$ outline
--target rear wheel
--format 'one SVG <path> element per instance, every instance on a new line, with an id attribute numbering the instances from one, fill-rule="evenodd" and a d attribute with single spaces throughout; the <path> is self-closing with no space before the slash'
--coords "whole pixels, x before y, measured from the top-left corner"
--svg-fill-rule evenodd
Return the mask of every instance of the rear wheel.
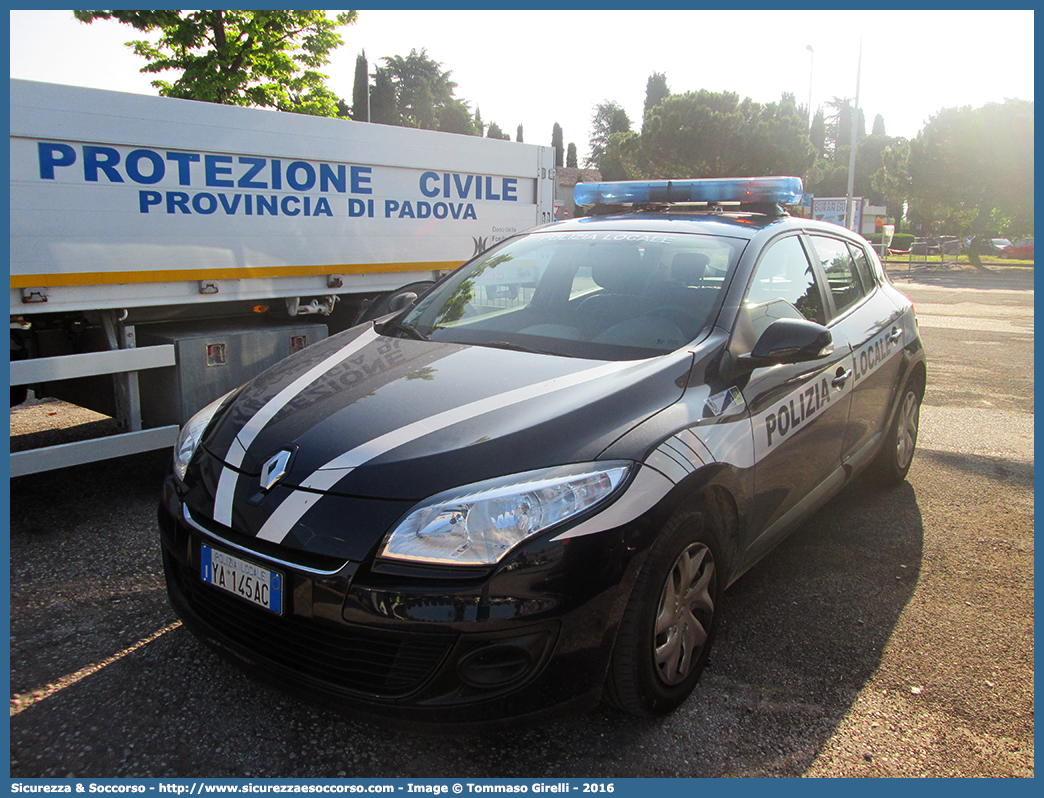
<path id="1" fill-rule="evenodd" d="M 911 465 L 916 445 L 919 427 L 919 414 L 921 402 L 921 393 L 916 383 L 908 383 L 904 390 L 894 421 L 883 446 L 874 463 L 874 470 L 880 482 L 886 485 L 897 484 L 905 479 Z"/>
<path id="2" fill-rule="evenodd" d="M 607 679 L 606 696 L 611 703 L 632 714 L 643 716 L 663 714 L 674 709 L 689 696 L 706 664 L 718 624 L 724 575 L 719 572 L 721 562 L 719 542 L 706 513 L 694 509 L 678 513 L 669 521 L 660 537 L 652 547 L 640 573 L 622 620 Z"/>

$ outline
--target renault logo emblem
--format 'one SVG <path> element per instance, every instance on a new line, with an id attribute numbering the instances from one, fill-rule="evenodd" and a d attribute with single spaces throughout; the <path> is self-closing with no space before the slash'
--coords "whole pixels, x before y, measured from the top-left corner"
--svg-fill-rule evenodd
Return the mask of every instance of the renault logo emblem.
<path id="1" fill-rule="evenodd" d="M 265 491 L 269 491 L 286 473 L 288 464 L 293 452 L 289 450 L 282 450 L 272 457 L 263 465 L 260 480 L 261 488 Z"/>

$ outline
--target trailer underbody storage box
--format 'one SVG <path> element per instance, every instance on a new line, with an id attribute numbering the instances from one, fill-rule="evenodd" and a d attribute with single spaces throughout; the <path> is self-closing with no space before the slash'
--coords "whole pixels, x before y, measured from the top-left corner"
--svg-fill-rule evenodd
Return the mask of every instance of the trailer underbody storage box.
<path id="1" fill-rule="evenodd" d="M 218 396 L 232 390 L 289 355 L 327 337 L 327 327 L 319 323 L 257 327 L 243 325 L 222 327 L 196 323 L 187 325 L 160 325 L 148 330 L 138 327 L 138 342 L 143 345 L 173 344 L 177 363 L 175 367 L 156 369 L 153 376 L 141 389 L 142 422 L 150 427 L 171 424 L 183 425 L 195 412 Z"/>

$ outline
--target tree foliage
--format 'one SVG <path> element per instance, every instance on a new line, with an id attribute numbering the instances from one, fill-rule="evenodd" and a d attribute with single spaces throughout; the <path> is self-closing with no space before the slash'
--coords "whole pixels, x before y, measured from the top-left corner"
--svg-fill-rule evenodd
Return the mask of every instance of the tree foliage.
<path id="1" fill-rule="evenodd" d="M 563 166 L 563 130 L 559 123 L 555 122 L 553 126 L 551 145 L 554 149 L 556 166 L 560 168 Z"/>
<path id="2" fill-rule="evenodd" d="M 619 164 L 626 173 L 648 178 L 744 176 L 754 174 L 805 174 L 814 162 L 815 153 L 809 141 L 805 118 L 796 105 L 793 95 L 784 94 L 779 103 L 759 104 L 749 99 L 740 100 L 736 93 L 702 90 L 683 94 L 671 94 L 649 112 L 641 136 L 615 138 L 614 145 L 620 150 L 611 154 L 610 165 L 615 169 Z"/>
<path id="3" fill-rule="evenodd" d="M 574 168 L 578 167 L 577 150 L 575 143 L 570 142 L 568 146 L 566 157 L 566 166 Z"/>
<path id="4" fill-rule="evenodd" d="M 352 99 L 352 120 L 369 122 L 369 89 L 368 62 L 365 55 L 365 49 L 357 56 Z"/>
<path id="5" fill-rule="evenodd" d="M 414 47 L 408 56 L 393 56 L 382 58 L 384 66 L 376 68 L 370 101 L 372 122 L 419 128 L 466 135 L 482 135 L 485 129 L 479 109 L 472 113 L 467 102 L 455 96 L 456 83 L 451 79 L 451 71 L 443 70 L 442 64 L 433 60 L 423 48 L 419 53 Z"/>
<path id="6" fill-rule="evenodd" d="M 983 233 L 1009 232 L 1012 236 L 1032 233 L 1034 201 L 1034 102 L 1008 99 L 1003 103 L 992 103 L 976 109 L 969 107 L 943 109 L 931 117 L 917 138 L 910 143 L 909 164 L 911 200 L 918 207 L 933 208 L 932 216 L 964 221 L 967 226 L 960 232 Z"/>
<path id="7" fill-rule="evenodd" d="M 495 122 L 490 122 L 487 131 L 486 137 L 491 139 L 510 140 L 510 135 L 502 131 L 498 124 Z"/>
<path id="8" fill-rule="evenodd" d="M 592 121 L 592 126 L 589 140 L 590 152 L 588 163 L 601 169 L 601 160 L 609 145 L 610 136 L 615 133 L 625 133 L 631 131 L 631 122 L 625 110 L 616 102 L 607 100 L 596 106 Z"/>
<path id="9" fill-rule="evenodd" d="M 906 157 L 902 139 L 893 139 L 885 134 L 885 122 L 880 114 L 875 117 L 872 135 L 865 133 L 865 117 L 861 108 L 857 117 L 853 112 L 853 102 L 847 98 L 834 97 L 815 115 L 809 136 L 818 154 L 817 160 L 806 176 L 806 190 L 820 197 L 847 196 L 853 118 L 857 119 L 857 154 L 853 186 L 853 196 L 864 198 L 876 205 L 886 205 L 892 218 L 901 220 L 906 199 L 902 187 L 908 185 L 906 177 Z"/>
<path id="10" fill-rule="evenodd" d="M 643 130 L 644 128 L 644 121 L 651 111 L 662 103 L 670 94 L 670 90 L 667 84 L 665 73 L 653 73 L 647 80 L 646 95 L 643 110 Z"/>
<path id="11" fill-rule="evenodd" d="M 442 64 L 431 59 L 423 48 L 419 53 L 413 48 L 408 56 L 390 56 L 382 59 L 385 63 L 384 69 L 395 89 L 398 118 L 403 126 L 435 130 L 439 110 L 454 101 L 454 91 L 457 84 L 450 79 L 451 72 L 442 70 Z"/>
<path id="12" fill-rule="evenodd" d="M 401 121 L 398 110 L 396 94 L 396 89 L 392 81 L 391 74 L 386 70 L 377 67 L 374 77 L 374 84 L 370 100 L 370 121 L 381 124 L 392 125 L 400 125 Z"/>
<path id="13" fill-rule="evenodd" d="M 455 99 L 437 110 L 437 127 L 438 131 L 467 135 L 477 135 L 475 122 L 467 103 L 461 100 Z"/>
<path id="14" fill-rule="evenodd" d="M 826 139 L 826 131 L 824 110 L 820 107 L 813 117 L 809 137 L 819 156 L 825 155 Z"/>
<path id="15" fill-rule="evenodd" d="M 326 76 L 317 71 L 329 61 L 329 53 L 344 42 L 335 29 L 356 22 L 357 11 L 342 12 L 330 20 L 322 10 L 202 10 L 192 11 L 170 10 L 127 11 L 82 10 L 73 12 L 79 21 L 90 24 L 97 19 L 114 19 L 144 33 L 160 32 L 155 42 L 143 38 L 127 44 L 148 62 L 141 71 L 147 74 L 181 72 L 173 82 L 158 78 L 151 83 L 163 96 L 234 105 L 269 107 L 285 111 L 325 116 L 338 116 L 338 99 L 325 85 Z"/>

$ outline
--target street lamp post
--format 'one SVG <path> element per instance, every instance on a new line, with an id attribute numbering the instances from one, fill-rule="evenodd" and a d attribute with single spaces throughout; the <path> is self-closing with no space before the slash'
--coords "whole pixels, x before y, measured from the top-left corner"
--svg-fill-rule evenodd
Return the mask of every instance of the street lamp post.
<path id="1" fill-rule="evenodd" d="M 855 227 L 855 211 L 853 203 L 856 157 L 859 111 L 859 100 L 861 71 L 862 35 L 860 35 L 859 50 L 857 65 L 855 103 L 852 112 L 849 167 L 847 191 L 846 216 L 846 228 L 853 231 Z"/>

